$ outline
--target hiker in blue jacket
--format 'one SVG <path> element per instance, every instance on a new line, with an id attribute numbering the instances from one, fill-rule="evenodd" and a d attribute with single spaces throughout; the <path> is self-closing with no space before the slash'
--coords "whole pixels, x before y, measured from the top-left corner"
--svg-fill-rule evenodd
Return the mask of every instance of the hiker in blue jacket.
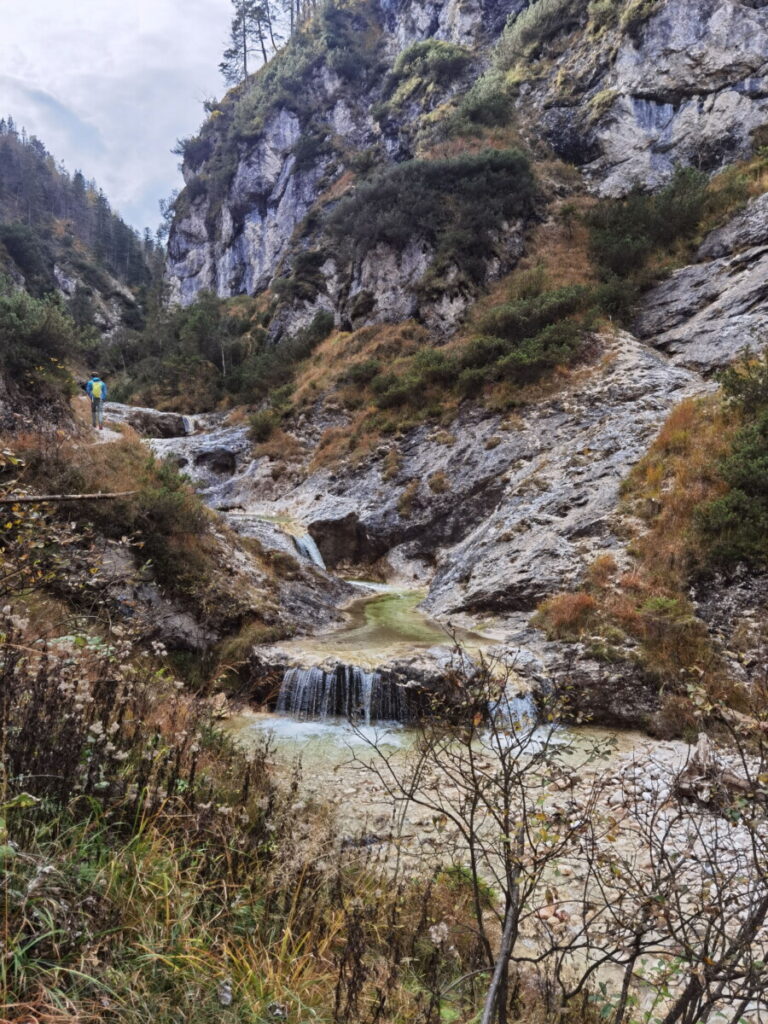
<path id="1" fill-rule="evenodd" d="M 86 385 L 86 391 L 91 401 L 92 421 L 93 428 L 103 429 L 104 404 L 107 397 L 107 386 L 97 374 L 92 374 Z"/>

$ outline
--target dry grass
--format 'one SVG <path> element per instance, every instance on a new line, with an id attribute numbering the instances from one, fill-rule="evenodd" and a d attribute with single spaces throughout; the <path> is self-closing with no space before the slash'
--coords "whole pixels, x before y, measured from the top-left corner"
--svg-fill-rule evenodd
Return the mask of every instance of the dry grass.
<path id="1" fill-rule="evenodd" d="M 717 472 L 718 461 L 730 450 L 731 440 L 736 427 L 733 416 L 715 395 L 700 399 L 690 399 L 683 402 L 672 411 L 647 454 L 631 473 L 624 487 L 625 506 L 646 521 L 649 530 L 633 543 L 645 574 L 658 586 L 676 591 L 684 587 L 692 570 L 702 561 L 703 553 L 694 526 L 696 509 L 724 493 L 725 487 Z"/>
<path id="2" fill-rule="evenodd" d="M 597 556 L 587 570 L 587 576 L 590 582 L 596 586 L 606 586 L 609 581 L 614 575 L 618 568 L 614 556 L 609 553 L 604 554 Z"/>
<path id="3" fill-rule="evenodd" d="M 300 460 L 304 452 L 303 446 L 294 435 L 278 428 L 274 430 L 268 439 L 262 443 L 255 446 L 253 451 L 254 457 L 265 457 L 272 461 L 295 462 Z"/>
<path id="4" fill-rule="evenodd" d="M 451 486 L 449 479 L 444 472 L 439 471 L 430 475 L 428 479 L 428 484 L 430 489 L 433 493 L 440 494 L 448 492 Z"/>
<path id="5" fill-rule="evenodd" d="M 692 572 L 705 563 L 705 554 L 695 526 L 696 510 L 722 493 L 725 487 L 717 472 L 718 460 L 727 453 L 736 427 L 733 415 L 716 395 L 682 401 L 670 414 L 648 452 L 630 474 L 623 489 L 623 511 L 632 515 L 628 522 L 644 524 L 641 530 L 636 527 L 628 549 L 635 566 L 617 577 L 618 567 L 610 553 L 599 556 L 587 570 L 585 588 L 575 593 L 557 595 L 542 604 L 534 621 L 553 637 L 578 640 L 588 629 L 610 640 L 638 646 L 643 664 L 669 689 L 655 726 L 661 735 L 683 735 L 689 728 L 695 711 L 685 689 L 688 683 L 702 687 L 712 701 L 720 700 L 737 709 L 745 702 L 741 687 L 729 681 L 712 646 L 705 624 L 696 617 L 687 593 Z"/>
<path id="6" fill-rule="evenodd" d="M 576 639 L 586 631 L 593 621 L 597 610 L 597 602 L 591 595 L 581 591 L 563 593 L 553 596 L 542 603 L 533 619 L 534 624 L 546 630 L 549 636 L 559 639 Z"/>
<path id="7" fill-rule="evenodd" d="M 419 481 L 413 478 L 403 491 L 398 501 L 397 507 L 399 515 L 403 518 L 407 518 L 412 514 L 414 505 L 419 488 Z"/>
<path id="8" fill-rule="evenodd" d="M 402 461 L 400 453 L 397 448 L 393 448 L 387 453 L 382 466 L 382 481 L 388 482 L 396 478 L 400 470 Z"/>

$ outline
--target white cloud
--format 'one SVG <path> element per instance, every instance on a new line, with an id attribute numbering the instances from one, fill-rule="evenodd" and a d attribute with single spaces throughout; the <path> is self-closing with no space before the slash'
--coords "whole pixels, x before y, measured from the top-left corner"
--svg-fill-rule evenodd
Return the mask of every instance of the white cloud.
<path id="1" fill-rule="evenodd" d="M 231 8 L 228 0 L 80 0 L 66 6 L 58 0 L 0 0 L 0 116 L 11 114 L 19 125 L 41 138 L 56 158 L 96 179 L 116 209 L 134 226 L 155 225 L 158 219 L 158 200 L 180 184 L 177 158 L 170 151 L 178 138 L 195 133 L 203 118 L 202 101 L 224 91 L 217 69 L 227 34 Z"/>

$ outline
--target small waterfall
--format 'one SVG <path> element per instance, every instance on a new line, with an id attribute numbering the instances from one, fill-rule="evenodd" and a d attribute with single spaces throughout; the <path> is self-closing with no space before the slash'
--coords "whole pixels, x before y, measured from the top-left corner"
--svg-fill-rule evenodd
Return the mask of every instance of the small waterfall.
<path id="1" fill-rule="evenodd" d="M 322 719 L 334 716 L 355 719 L 367 725 L 380 721 L 406 722 L 410 718 L 408 703 L 403 689 L 375 672 L 367 672 L 357 666 L 339 665 L 332 670 L 292 668 L 285 672 L 277 703 L 277 711 L 291 714 L 303 719 Z"/>
<path id="2" fill-rule="evenodd" d="M 539 720 L 535 702 L 530 694 L 522 694 L 508 691 L 497 701 L 489 704 L 489 715 L 516 727 L 536 728 Z"/>
<path id="3" fill-rule="evenodd" d="M 193 434 L 196 428 L 196 424 L 194 418 L 186 415 L 182 416 L 182 420 L 184 431 L 186 436 Z"/>
<path id="4" fill-rule="evenodd" d="M 300 536 L 294 536 L 293 541 L 300 555 L 322 569 L 326 570 L 326 565 L 314 539 L 308 533 Z"/>

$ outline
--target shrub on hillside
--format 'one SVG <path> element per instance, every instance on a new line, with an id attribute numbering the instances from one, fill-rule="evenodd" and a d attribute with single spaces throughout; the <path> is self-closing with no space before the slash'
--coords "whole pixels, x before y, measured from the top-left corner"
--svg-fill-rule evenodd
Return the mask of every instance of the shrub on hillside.
<path id="1" fill-rule="evenodd" d="M 537 626 L 545 630 L 548 636 L 554 639 L 574 639 L 581 635 L 591 622 L 597 610 L 597 603 L 592 596 L 583 591 L 566 592 L 555 595 L 542 603 L 532 621 Z"/>
<path id="2" fill-rule="evenodd" d="M 462 96 L 455 116 L 452 123 L 453 130 L 458 134 L 475 134 L 479 128 L 501 126 L 509 121 L 512 108 L 510 90 L 505 82 L 503 74 L 496 69 L 491 69 L 475 82 L 469 90 Z"/>
<path id="3" fill-rule="evenodd" d="M 272 285 L 272 289 L 275 294 L 289 302 L 300 301 L 312 302 L 318 294 L 325 290 L 325 279 L 322 273 L 321 268 L 328 258 L 328 254 L 322 250 L 309 249 L 298 253 L 293 262 L 292 273 L 288 277 L 276 279 Z"/>
<path id="4" fill-rule="evenodd" d="M 353 195 L 343 198 L 326 219 L 326 229 L 339 246 L 350 246 L 360 259 L 382 242 L 401 252 L 413 240 L 423 240 L 436 250 L 435 265 L 437 269 L 449 263 L 456 263 L 471 280 L 478 281 L 493 250 L 494 237 L 505 221 L 531 215 L 533 208 L 535 183 L 528 159 L 518 150 L 488 150 L 479 153 L 439 160 L 413 160 L 384 168 L 370 181 L 360 186 Z"/>
<path id="5" fill-rule="evenodd" d="M 448 84 L 462 73 L 471 62 L 471 54 L 462 46 L 442 40 L 429 39 L 414 43 L 400 54 L 395 62 L 388 85 L 392 86 L 415 75 L 425 81 L 443 85 Z"/>
<path id="6" fill-rule="evenodd" d="M 361 362 L 352 364 L 344 372 L 340 378 L 340 382 L 358 385 L 367 385 L 377 377 L 381 370 L 381 365 L 379 361 L 375 359 L 368 359 Z"/>
<path id="7" fill-rule="evenodd" d="M 253 414 L 249 419 L 249 437 L 253 442 L 261 444 L 268 440 L 271 437 L 277 426 L 277 418 L 273 410 L 261 410 Z"/>
<path id="8" fill-rule="evenodd" d="M 0 281 L 0 369 L 23 394 L 40 406 L 48 401 L 57 404 L 70 392 L 71 380 L 62 361 L 76 354 L 81 344 L 75 324 L 64 310 L 58 297 L 35 298 L 24 292 Z"/>
<path id="9" fill-rule="evenodd" d="M 591 255 L 606 280 L 614 276 L 622 278 L 635 274 L 646 262 L 655 247 L 670 245 L 679 239 L 687 239 L 693 236 L 704 214 L 708 179 L 703 173 L 691 168 L 678 170 L 670 183 L 654 195 L 637 189 L 622 199 L 603 202 L 594 208 L 588 218 Z"/>
<path id="10" fill-rule="evenodd" d="M 498 361 L 497 368 L 502 377 L 520 385 L 534 382 L 556 366 L 570 363 L 579 350 L 584 329 L 583 325 L 573 321 L 565 320 L 547 326 L 532 338 L 528 338 Z"/>
<path id="11" fill-rule="evenodd" d="M 4 248 L 24 276 L 27 289 L 34 295 L 39 296 L 54 291 L 57 286 L 53 271 L 54 260 L 49 244 L 43 241 L 39 233 L 21 222 L 11 224 L 0 224 L 0 243 Z"/>
<path id="12" fill-rule="evenodd" d="M 479 326 L 482 333 L 515 342 L 534 335 L 551 324 L 567 317 L 584 308 L 591 296 L 590 290 L 581 285 L 575 285 L 546 291 L 533 297 L 519 300 L 493 308 L 480 321 Z"/>
<path id="13" fill-rule="evenodd" d="M 554 36 L 577 25 L 584 5 L 580 0 L 536 0 L 513 19 L 505 30 L 497 46 L 496 55 L 497 62 L 503 67 L 510 67 L 531 49 L 539 46 Z"/>
<path id="14" fill-rule="evenodd" d="M 728 492 L 702 509 L 698 518 L 699 527 L 707 543 L 713 560 L 728 567 L 741 561 L 754 565 L 768 564 L 768 348 L 758 359 L 747 353 L 737 366 L 726 371 L 720 379 L 728 401 L 739 411 L 743 424 L 735 436 L 731 452 L 719 463 L 720 474 L 729 487 Z"/>

